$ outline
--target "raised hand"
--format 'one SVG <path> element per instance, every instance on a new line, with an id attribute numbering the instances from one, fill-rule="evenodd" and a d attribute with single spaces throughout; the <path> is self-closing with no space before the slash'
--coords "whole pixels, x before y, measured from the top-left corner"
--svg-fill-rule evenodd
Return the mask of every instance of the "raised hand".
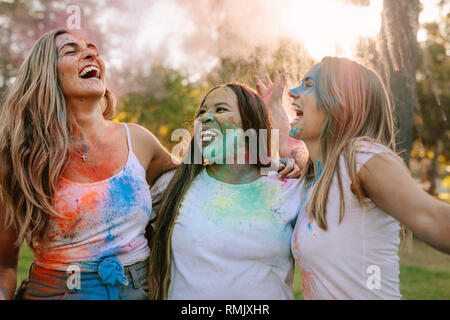
<path id="1" fill-rule="evenodd" d="M 272 128 L 280 130 L 280 157 L 289 157 L 289 151 L 287 146 L 290 127 L 290 121 L 287 113 L 283 105 L 283 96 L 286 84 L 287 75 L 285 72 L 281 76 L 276 70 L 274 73 L 274 81 L 272 82 L 269 76 L 265 75 L 262 79 L 256 76 L 255 75 L 256 90 L 263 100 L 271 114 L 272 122 Z"/>

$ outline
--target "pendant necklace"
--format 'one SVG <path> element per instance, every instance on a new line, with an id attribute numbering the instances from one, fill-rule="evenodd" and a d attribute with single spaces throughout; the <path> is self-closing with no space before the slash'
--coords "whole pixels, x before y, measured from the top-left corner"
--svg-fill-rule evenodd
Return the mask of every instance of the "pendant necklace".
<path id="1" fill-rule="evenodd" d="M 89 149 L 88 151 L 86 147 L 82 142 L 82 147 L 84 152 L 81 152 L 79 147 L 75 148 L 74 149 L 75 153 L 83 160 L 84 163 L 88 158 L 88 154 L 90 151 Z M 101 139 L 100 137 L 96 142 L 91 149 L 91 150 L 94 149 L 96 148 L 98 144 Z M 83 136 L 82 132 L 80 135 L 83 137 Z"/>

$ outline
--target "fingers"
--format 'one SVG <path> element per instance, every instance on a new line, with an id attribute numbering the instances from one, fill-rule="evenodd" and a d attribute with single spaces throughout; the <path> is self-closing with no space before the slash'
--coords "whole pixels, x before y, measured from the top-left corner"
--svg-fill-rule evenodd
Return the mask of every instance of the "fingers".
<path id="1" fill-rule="evenodd" d="M 287 77 L 286 73 L 284 73 L 280 76 L 279 72 L 275 70 L 274 75 L 274 84 L 273 84 L 278 95 L 283 95 L 284 93 L 285 88 L 287 79 Z"/>
<path id="2" fill-rule="evenodd" d="M 286 161 L 285 167 L 282 169 L 279 169 L 278 173 L 278 177 L 280 178 L 283 177 L 283 178 L 287 176 L 287 174 L 291 173 L 294 169 L 294 167 L 295 165 L 293 160 L 291 159 L 288 161 Z M 279 167 L 281 168 L 281 166 Z"/>
<path id="3" fill-rule="evenodd" d="M 272 82 L 268 74 L 265 74 L 264 78 L 262 80 L 266 87 L 270 87 L 272 86 Z"/>
<path id="4" fill-rule="evenodd" d="M 293 171 L 291 171 L 288 175 L 287 173 L 286 178 L 299 178 L 301 175 L 302 171 L 295 163 L 294 167 Z"/>
<path id="5" fill-rule="evenodd" d="M 259 77 L 255 76 L 254 78 L 256 86 L 257 93 L 262 95 L 267 89 L 267 88 L 264 84 Z"/>
<path id="6" fill-rule="evenodd" d="M 285 72 L 281 74 L 281 80 L 283 84 L 283 86 L 286 84 L 288 76 L 288 72 Z"/>
<path id="7" fill-rule="evenodd" d="M 255 83 L 256 85 L 256 89 L 259 94 L 263 96 L 274 97 L 276 100 L 278 96 L 283 96 L 287 80 L 288 73 L 286 72 L 281 74 L 276 70 L 274 73 L 274 81 L 272 82 L 269 75 L 265 74 L 262 78 L 257 77 L 259 76 L 254 76 Z"/>
<path id="8" fill-rule="evenodd" d="M 280 76 L 278 71 L 276 69 L 274 72 L 274 83 L 276 83 L 280 82 Z"/>

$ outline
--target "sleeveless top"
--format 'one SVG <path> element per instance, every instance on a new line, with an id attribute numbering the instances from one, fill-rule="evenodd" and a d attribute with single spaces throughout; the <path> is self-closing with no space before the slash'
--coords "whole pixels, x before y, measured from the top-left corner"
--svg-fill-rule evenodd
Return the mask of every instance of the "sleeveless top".
<path id="1" fill-rule="evenodd" d="M 71 181 L 61 176 L 53 200 L 54 208 L 62 217 L 52 217 L 49 223 L 48 241 L 45 246 L 39 241 L 33 242 L 34 262 L 38 265 L 52 270 L 67 271 L 68 266 L 77 265 L 82 272 L 96 272 L 99 264 L 103 259 L 110 257 L 116 257 L 125 267 L 149 258 L 150 252 L 145 234 L 145 229 L 149 221 L 152 207 L 152 201 L 150 191 L 146 179 L 146 172 L 132 150 L 129 130 L 127 125 L 123 124 L 126 130 L 129 151 L 127 161 L 123 169 L 111 177 L 97 182 L 89 183 L 79 183 Z"/>

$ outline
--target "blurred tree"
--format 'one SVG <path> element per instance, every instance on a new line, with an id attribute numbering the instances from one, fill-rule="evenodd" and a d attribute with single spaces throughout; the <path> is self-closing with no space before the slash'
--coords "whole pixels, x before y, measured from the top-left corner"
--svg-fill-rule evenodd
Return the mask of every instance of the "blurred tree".
<path id="1" fill-rule="evenodd" d="M 186 77 L 176 70 L 164 67 L 161 63 L 154 63 L 148 73 L 142 70 L 128 78 L 130 83 L 135 84 L 132 91 L 122 96 L 119 102 L 118 109 L 115 117 L 115 121 L 139 123 L 148 129 L 168 148 L 178 142 L 171 142 L 171 133 L 176 129 L 181 128 L 190 129 L 195 112 L 199 106 L 201 99 L 206 91 L 204 87 L 187 81 Z"/>
<path id="2" fill-rule="evenodd" d="M 447 118 L 450 113 L 450 61 L 449 57 L 450 53 L 450 12 L 446 16 L 442 17 L 441 21 L 425 24 L 424 27 L 427 33 L 427 40 L 420 44 L 419 59 L 419 65 L 417 71 L 417 85 L 416 89 L 417 99 L 417 105 L 415 116 L 415 135 L 427 151 L 431 151 L 430 156 L 431 162 L 426 173 L 427 184 L 429 187 L 427 191 L 434 196 L 437 192 L 436 183 L 438 177 L 439 163 L 440 159 L 445 167 L 446 159 L 450 159 L 450 125 Z"/>
<path id="3" fill-rule="evenodd" d="M 80 0 L 76 1 L 64 0 L 57 1 L 51 0 L 35 0 L 31 1 L 19 0 L 0 0 L 0 101 L 3 96 L 4 92 L 13 80 L 16 73 L 26 55 L 36 40 L 46 32 L 55 29 L 67 29 L 67 19 L 72 15 L 65 10 L 71 5 L 78 5 L 81 10 L 81 29 L 74 30 L 75 33 L 81 34 L 94 42 L 100 49 L 105 42 L 100 32 L 95 19 L 96 13 L 104 5 L 104 1 L 86 0 Z"/>
<path id="4" fill-rule="evenodd" d="M 246 57 L 233 56 L 235 57 L 221 57 L 218 64 L 210 73 L 207 78 L 208 82 L 212 85 L 222 84 L 231 81 L 244 83 L 255 88 L 254 75 L 262 76 L 266 74 L 272 75 L 275 70 L 289 73 L 289 81 L 288 85 L 297 85 L 301 80 L 304 74 L 315 61 L 310 56 L 304 47 L 298 41 L 288 38 L 284 38 L 279 40 L 275 48 L 269 46 L 263 47 L 262 46 L 253 48 L 253 52 Z"/>
<path id="5" fill-rule="evenodd" d="M 395 113 L 398 132 L 397 141 L 397 150 L 400 151 L 403 158 L 408 164 L 409 156 L 412 146 L 412 136 L 413 116 L 415 101 L 414 92 L 415 88 L 417 60 L 417 33 L 419 26 L 418 18 L 420 10 L 420 4 L 419 0 L 384 0 L 383 4 L 381 29 L 377 40 L 380 61 L 378 71 L 384 78 L 390 91 Z"/>

